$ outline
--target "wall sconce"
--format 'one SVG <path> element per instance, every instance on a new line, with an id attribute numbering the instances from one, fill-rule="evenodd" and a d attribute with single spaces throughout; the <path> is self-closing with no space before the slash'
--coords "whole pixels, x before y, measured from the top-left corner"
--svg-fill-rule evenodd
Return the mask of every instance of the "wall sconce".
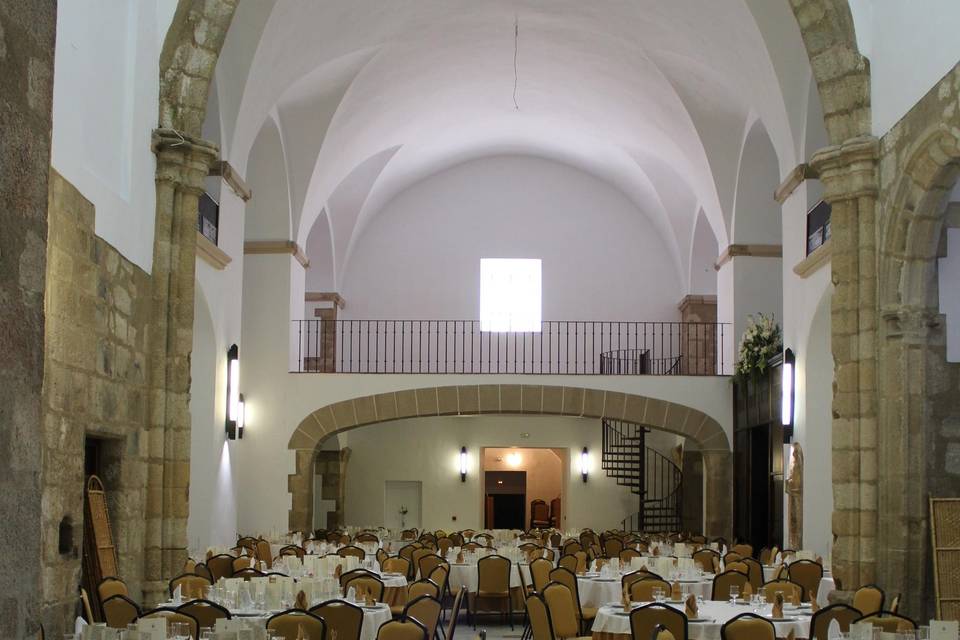
<path id="1" fill-rule="evenodd" d="M 792 438 L 793 432 L 795 393 L 794 389 L 795 385 L 795 356 L 791 349 L 787 348 L 783 354 L 781 388 L 782 392 L 781 405 L 781 422 L 784 428 L 783 443 L 789 443 Z"/>
<path id="2" fill-rule="evenodd" d="M 465 446 L 463 446 L 460 451 L 459 462 L 460 474 L 461 482 L 465 482 L 467 473 L 467 451 Z"/>
<path id="3" fill-rule="evenodd" d="M 589 462 L 588 451 L 587 447 L 583 447 L 582 451 L 580 455 L 580 470 L 583 482 L 585 483 L 588 481 L 589 467 Z"/>
<path id="4" fill-rule="evenodd" d="M 243 394 L 240 392 L 238 403 L 237 426 L 237 438 L 242 439 L 244 434 L 245 422 L 245 403 Z"/>
<path id="5" fill-rule="evenodd" d="M 240 416 L 239 369 L 239 355 L 238 346 L 235 344 L 229 348 L 227 355 L 228 366 L 227 375 L 227 400 L 226 423 L 226 431 L 228 439 L 233 440 L 237 438 L 238 420 Z"/>

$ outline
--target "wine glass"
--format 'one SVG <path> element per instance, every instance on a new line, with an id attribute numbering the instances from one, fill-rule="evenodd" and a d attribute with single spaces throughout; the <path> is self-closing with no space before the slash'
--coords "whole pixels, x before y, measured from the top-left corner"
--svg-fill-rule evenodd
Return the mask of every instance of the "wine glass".
<path id="1" fill-rule="evenodd" d="M 731 598 L 731 602 L 733 605 L 737 605 L 737 601 L 740 591 L 739 587 L 736 585 L 731 585 L 729 592 Z"/>
<path id="2" fill-rule="evenodd" d="M 176 622 L 169 622 L 169 631 L 170 637 L 174 640 L 190 640 L 190 629 L 188 623 Z"/>
<path id="3" fill-rule="evenodd" d="M 214 629 L 211 627 L 202 627 L 200 634 L 200 640 L 213 640 L 214 634 Z"/>

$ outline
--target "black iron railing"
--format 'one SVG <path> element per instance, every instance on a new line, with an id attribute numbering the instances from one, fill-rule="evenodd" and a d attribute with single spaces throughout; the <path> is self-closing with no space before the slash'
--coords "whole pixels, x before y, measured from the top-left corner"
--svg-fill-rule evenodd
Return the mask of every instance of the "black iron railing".
<path id="1" fill-rule="evenodd" d="M 726 374 L 723 345 L 730 332 L 724 323 L 640 322 L 614 321 L 543 321 L 540 332 L 482 332 L 479 321 L 459 320 L 293 320 L 297 372 L 342 373 L 537 374 L 568 375 L 720 375 Z"/>

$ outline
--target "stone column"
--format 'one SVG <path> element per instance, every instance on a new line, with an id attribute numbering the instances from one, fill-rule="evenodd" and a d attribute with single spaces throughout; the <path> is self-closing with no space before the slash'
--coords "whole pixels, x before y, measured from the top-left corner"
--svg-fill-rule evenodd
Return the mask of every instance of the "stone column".
<path id="1" fill-rule="evenodd" d="M 682 359 L 680 373 L 684 375 L 713 375 L 717 373 L 718 360 L 717 347 L 719 336 L 717 325 L 717 297 L 713 295 L 686 295 L 678 305 L 682 323 L 687 323 L 680 338 Z"/>
<path id="2" fill-rule="evenodd" d="M 144 588 L 145 603 L 152 604 L 163 598 L 169 579 L 178 574 L 186 557 L 191 416 L 189 411 L 190 361 L 192 342 L 198 200 L 210 167 L 218 158 L 218 147 L 206 141 L 182 136 L 173 130 L 159 129 L 153 134 L 153 149 L 157 156 L 157 207 L 152 275 L 153 281 L 153 316 L 150 332 L 149 384 L 150 392 L 149 441 L 147 445 L 147 498 Z"/>
<path id="3" fill-rule="evenodd" d="M 872 137 L 861 137 L 818 151 L 811 161 L 825 187 L 824 199 L 832 205 L 832 279 L 835 289 L 832 298 L 832 348 L 835 364 L 832 432 L 834 508 L 833 519 L 833 571 L 847 589 L 876 580 L 877 496 L 876 331 L 877 327 L 875 214 L 878 183 L 878 141 Z"/>
<path id="4" fill-rule="evenodd" d="M 709 537 L 723 536 L 729 540 L 732 539 L 732 455 L 731 451 L 711 450 L 706 450 L 701 452 L 703 463 L 703 472 L 705 480 L 704 497 L 704 527 L 703 534 Z"/>

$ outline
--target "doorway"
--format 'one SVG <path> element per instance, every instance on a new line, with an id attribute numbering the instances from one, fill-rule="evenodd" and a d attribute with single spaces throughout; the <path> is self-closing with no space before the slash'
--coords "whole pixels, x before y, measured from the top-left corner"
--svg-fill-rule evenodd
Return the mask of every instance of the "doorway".
<path id="1" fill-rule="evenodd" d="M 524 529 L 526 494 L 526 471 L 485 471 L 485 529 Z"/>

